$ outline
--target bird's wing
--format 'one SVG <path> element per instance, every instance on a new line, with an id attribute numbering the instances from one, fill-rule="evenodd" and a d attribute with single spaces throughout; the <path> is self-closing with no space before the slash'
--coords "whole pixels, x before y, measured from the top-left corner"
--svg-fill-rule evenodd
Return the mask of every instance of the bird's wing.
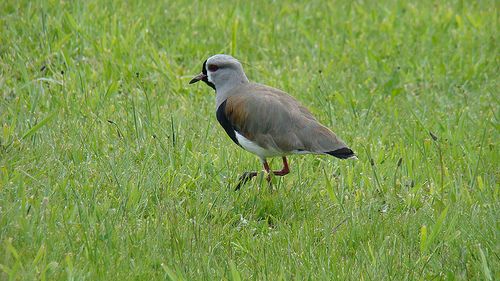
<path id="1" fill-rule="evenodd" d="M 277 89 L 258 84 L 250 83 L 235 90 L 218 109 L 217 118 L 233 141 L 237 142 L 235 131 L 262 147 L 281 151 L 285 153 L 294 152 L 327 153 L 339 157 L 333 153 L 345 155 L 354 155 L 347 145 L 330 130 L 318 122 L 308 110 L 292 97 Z"/>

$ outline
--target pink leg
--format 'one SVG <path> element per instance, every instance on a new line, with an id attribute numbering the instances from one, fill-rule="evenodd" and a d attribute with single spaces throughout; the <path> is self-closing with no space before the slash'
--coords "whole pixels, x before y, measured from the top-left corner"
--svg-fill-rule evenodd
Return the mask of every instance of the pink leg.
<path id="1" fill-rule="evenodd" d="M 266 179 L 269 183 L 271 181 L 270 170 L 271 172 L 268 162 L 264 159 L 263 161 L 263 165 L 265 170 L 267 173 L 267 175 Z"/>
<path id="2" fill-rule="evenodd" d="M 286 157 L 282 156 L 283 162 L 283 167 L 281 170 L 277 171 L 271 171 L 271 170 L 268 163 L 264 160 L 263 164 L 264 168 L 268 174 L 267 179 L 269 181 L 271 180 L 270 173 L 272 172 L 273 175 L 278 176 L 284 176 L 288 174 L 290 172 Z"/>
<path id="3" fill-rule="evenodd" d="M 282 157 L 283 161 L 283 166 L 282 170 L 276 171 L 273 172 L 274 175 L 281 176 L 287 175 L 290 172 L 286 157 Z"/>

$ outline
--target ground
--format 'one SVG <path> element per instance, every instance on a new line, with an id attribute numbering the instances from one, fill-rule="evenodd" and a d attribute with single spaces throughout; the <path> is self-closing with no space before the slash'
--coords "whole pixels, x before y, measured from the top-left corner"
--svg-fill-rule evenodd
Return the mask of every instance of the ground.
<path id="1" fill-rule="evenodd" d="M 0 5 L 0 280 L 486 280 L 500 280 L 499 125 L 499 22 L 497 1 L 225 1 L 1 1 Z M 344 161 L 327 156 L 290 156 L 291 175 L 274 179 L 272 188 L 260 177 L 236 191 L 232 190 L 242 172 L 261 168 L 258 158 L 235 146 L 215 120 L 215 93 L 204 84 L 187 84 L 208 56 L 225 52 L 241 60 L 249 78 L 287 91 L 310 108 L 320 121 L 340 135 L 358 155 L 358 161 Z M 273 160 L 270 166 L 280 169 L 280 159 Z"/>

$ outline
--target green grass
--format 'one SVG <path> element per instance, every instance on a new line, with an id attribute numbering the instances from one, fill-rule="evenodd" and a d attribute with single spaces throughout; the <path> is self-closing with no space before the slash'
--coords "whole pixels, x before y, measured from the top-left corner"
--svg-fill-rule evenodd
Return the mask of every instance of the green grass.
<path id="1" fill-rule="evenodd" d="M 149 1 L 0 1 L 0 280 L 424 280 L 500 280 L 499 127 L 499 22 L 498 1 L 318 1 L 272 4 L 267 1 Z M 339 134 L 358 153 L 359 161 L 341 161 L 327 156 L 291 156 L 291 175 L 276 180 L 272 190 L 260 178 L 236 192 L 231 189 L 242 171 L 260 169 L 259 159 L 235 146 L 216 122 L 214 92 L 203 84 L 187 85 L 209 55 L 228 52 L 241 60 L 250 79 L 286 90 L 309 107 L 319 120 Z M 270 164 L 280 169 L 277 159 Z"/>

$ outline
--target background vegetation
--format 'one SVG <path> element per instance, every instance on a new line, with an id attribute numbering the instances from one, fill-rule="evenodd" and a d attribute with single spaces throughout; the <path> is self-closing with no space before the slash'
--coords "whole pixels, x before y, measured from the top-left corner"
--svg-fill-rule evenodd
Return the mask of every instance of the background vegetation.
<path id="1" fill-rule="evenodd" d="M 155 1 L 4 1 L 0 3 L 0 280 L 250 280 L 500 280 L 499 157 L 498 149 L 499 131 L 499 22 L 497 1 Z M 259 179 L 234 192 L 232 188 L 241 172 L 261 168 L 257 158 L 233 145 L 215 120 L 214 92 L 206 86 L 187 84 L 207 57 L 217 53 L 229 53 L 241 60 L 250 79 L 286 90 L 307 105 L 318 118 L 345 139 L 357 153 L 360 161 L 341 161 L 327 156 L 291 156 L 291 175 L 275 180 L 272 190 Z"/>

